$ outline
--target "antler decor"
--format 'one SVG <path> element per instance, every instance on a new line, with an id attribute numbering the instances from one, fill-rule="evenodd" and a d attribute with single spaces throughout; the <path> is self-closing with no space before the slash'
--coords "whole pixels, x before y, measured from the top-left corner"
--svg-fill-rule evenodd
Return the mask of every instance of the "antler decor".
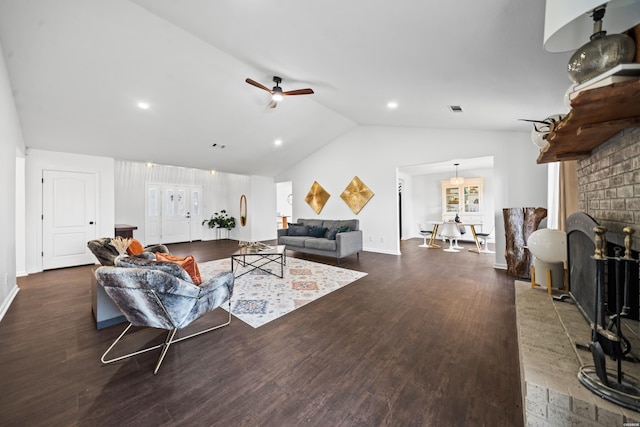
<path id="1" fill-rule="evenodd" d="M 261 242 L 257 242 L 240 241 L 239 244 L 240 247 L 246 247 L 250 249 L 261 250 L 269 248 L 269 245 L 265 244 Z"/>

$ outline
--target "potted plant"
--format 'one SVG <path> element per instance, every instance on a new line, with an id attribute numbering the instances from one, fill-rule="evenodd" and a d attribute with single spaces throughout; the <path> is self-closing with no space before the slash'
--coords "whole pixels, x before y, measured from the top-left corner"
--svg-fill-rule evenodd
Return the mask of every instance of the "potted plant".
<path id="1" fill-rule="evenodd" d="M 217 212 L 212 215 L 211 218 L 203 221 L 202 225 L 208 224 L 206 225 L 210 228 L 224 228 L 230 230 L 234 228 L 236 224 L 235 218 L 229 215 L 225 210 L 221 210 L 219 213 Z"/>

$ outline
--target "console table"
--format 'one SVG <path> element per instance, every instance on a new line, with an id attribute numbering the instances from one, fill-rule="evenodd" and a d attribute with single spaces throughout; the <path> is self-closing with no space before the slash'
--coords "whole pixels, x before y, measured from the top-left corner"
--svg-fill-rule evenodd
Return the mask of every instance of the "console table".
<path id="1" fill-rule="evenodd" d="M 115 224 L 115 236 L 120 236 L 126 238 L 133 238 L 133 230 L 137 230 L 138 228 L 139 227 L 135 226 L 124 224 Z"/>

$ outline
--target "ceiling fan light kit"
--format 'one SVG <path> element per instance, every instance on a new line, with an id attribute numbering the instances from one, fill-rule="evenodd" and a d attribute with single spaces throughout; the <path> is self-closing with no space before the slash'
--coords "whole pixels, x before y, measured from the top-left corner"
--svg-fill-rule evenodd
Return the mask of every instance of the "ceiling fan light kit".
<path id="1" fill-rule="evenodd" d="M 283 91 L 281 87 L 279 86 L 282 81 L 282 77 L 274 76 L 273 81 L 276 85 L 271 89 L 249 78 L 246 78 L 246 83 L 256 87 L 270 93 L 272 97 L 270 103 L 268 104 L 268 108 L 275 108 L 278 102 L 282 100 L 286 96 L 300 95 L 304 95 L 313 94 L 314 92 L 311 88 L 293 90 L 289 91 Z"/>

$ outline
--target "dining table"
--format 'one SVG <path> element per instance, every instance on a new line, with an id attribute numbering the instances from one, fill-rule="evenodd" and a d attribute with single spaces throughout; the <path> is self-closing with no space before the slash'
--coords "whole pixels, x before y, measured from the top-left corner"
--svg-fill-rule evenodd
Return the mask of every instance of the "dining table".
<path id="1" fill-rule="evenodd" d="M 475 227 L 478 226 L 482 226 L 482 222 L 471 221 L 469 222 L 456 222 L 460 226 L 467 226 L 470 228 L 474 243 L 476 247 L 469 250 L 469 251 L 477 253 L 481 253 L 481 245 L 478 239 Z M 440 246 L 435 243 L 437 239 L 437 234 L 440 227 L 443 223 L 448 221 L 429 221 L 429 224 L 433 225 L 432 233 L 427 246 L 429 248 L 440 248 Z"/>

